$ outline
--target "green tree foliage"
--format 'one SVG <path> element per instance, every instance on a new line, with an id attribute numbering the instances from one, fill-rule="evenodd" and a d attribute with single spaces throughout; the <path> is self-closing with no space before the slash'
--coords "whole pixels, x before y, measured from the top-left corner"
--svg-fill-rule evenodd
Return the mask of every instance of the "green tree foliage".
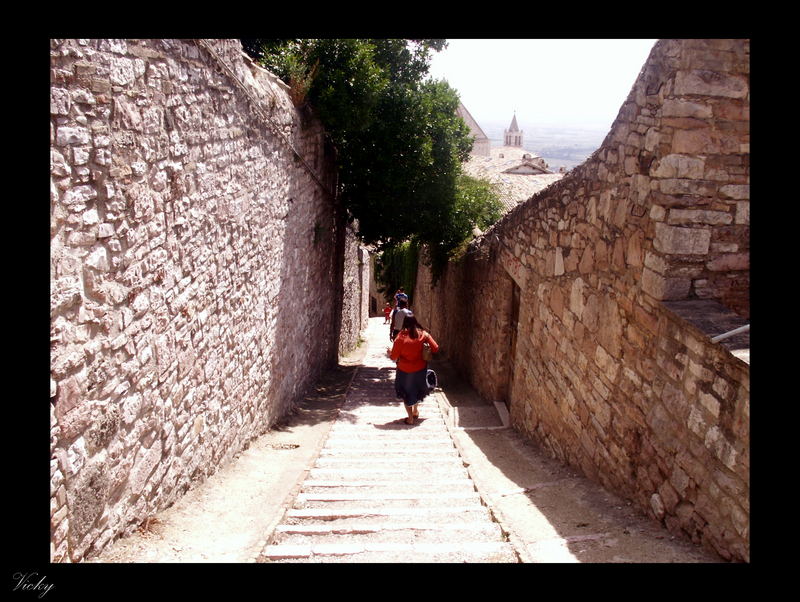
<path id="1" fill-rule="evenodd" d="M 382 283 L 377 289 L 381 292 L 386 300 L 392 303 L 394 295 L 398 288 L 403 287 L 406 293 L 413 302 L 413 296 L 418 265 L 419 251 L 417 244 L 409 241 L 387 248 L 377 256 L 375 277 L 377 282 Z"/>
<path id="2" fill-rule="evenodd" d="M 444 81 L 435 81 L 427 77 L 431 53 L 446 47 L 445 40 L 361 39 L 275 39 L 242 41 L 253 55 L 260 51 L 262 64 L 287 82 L 297 104 L 307 102 L 318 115 L 337 150 L 341 198 L 353 218 L 358 220 L 359 234 L 364 242 L 385 251 L 411 241 L 416 248 L 426 245 L 434 273 L 438 274 L 451 254 L 470 238 L 475 227 L 484 227 L 499 216 L 499 204 L 489 201 L 490 192 L 462 175 L 461 164 L 468 156 L 473 143 L 467 126 L 456 113 L 459 101 L 457 92 Z"/>
<path id="3" fill-rule="evenodd" d="M 428 255 L 428 262 L 432 269 L 434 281 L 438 279 L 444 266 L 448 261 L 461 255 L 477 230 L 482 232 L 498 220 L 502 215 L 502 204 L 497 193 L 491 184 L 462 173 L 457 177 L 454 201 L 449 216 L 449 221 L 440 228 L 440 243 L 428 242 L 426 246 Z"/>

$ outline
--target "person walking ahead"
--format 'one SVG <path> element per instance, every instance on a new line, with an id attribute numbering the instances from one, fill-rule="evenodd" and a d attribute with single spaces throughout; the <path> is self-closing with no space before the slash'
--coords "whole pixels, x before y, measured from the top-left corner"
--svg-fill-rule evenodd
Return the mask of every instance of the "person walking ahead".
<path id="1" fill-rule="evenodd" d="M 427 369 L 427 363 L 423 358 L 423 343 L 427 343 L 430 347 L 431 351 L 435 353 L 439 351 L 439 346 L 430 334 L 424 330 L 413 315 L 407 315 L 403 322 L 403 328 L 395 338 L 390 354 L 390 358 L 397 363 L 395 388 L 398 396 L 402 398 L 408 415 L 404 422 L 408 424 L 414 424 L 415 420 L 419 415 L 417 404 L 428 394 Z"/>
<path id="2" fill-rule="evenodd" d="M 407 308 L 407 302 L 402 299 L 398 301 L 397 306 L 391 315 L 390 322 L 391 320 L 390 329 L 390 340 L 394 341 L 395 338 L 403 328 L 403 322 L 406 317 L 413 314 L 410 309 Z"/>

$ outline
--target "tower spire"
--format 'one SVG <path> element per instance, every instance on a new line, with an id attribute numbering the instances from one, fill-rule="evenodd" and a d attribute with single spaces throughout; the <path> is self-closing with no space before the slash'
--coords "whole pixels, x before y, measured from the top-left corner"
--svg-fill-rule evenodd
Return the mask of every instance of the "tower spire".
<path id="1" fill-rule="evenodd" d="M 511 146 L 522 147 L 523 133 L 518 126 L 516 118 L 516 112 L 514 109 L 514 114 L 509 128 L 504 131 L 504 146 Z"/>

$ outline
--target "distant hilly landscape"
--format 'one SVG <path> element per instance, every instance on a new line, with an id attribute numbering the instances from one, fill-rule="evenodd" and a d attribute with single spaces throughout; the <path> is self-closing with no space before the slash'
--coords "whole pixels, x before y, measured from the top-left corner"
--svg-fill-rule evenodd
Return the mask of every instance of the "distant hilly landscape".
<path id="1" fill-rule="evenodd" d="M 552 171 L 557 172 L 561 166 L 569 170 L 584 162 L 602 143 L 609 130 L 597 128 L 574 126 L 534 125 L 526 124 L 519 127 L 523 132 L 523 148 L 538 156 L 542 157 Z M 503 146 L 504 131 L 509 125 L 510 121 L 502 123 L 488 123 L 480 122 L 481 127 L 490 140 L 492 146 Z"/>

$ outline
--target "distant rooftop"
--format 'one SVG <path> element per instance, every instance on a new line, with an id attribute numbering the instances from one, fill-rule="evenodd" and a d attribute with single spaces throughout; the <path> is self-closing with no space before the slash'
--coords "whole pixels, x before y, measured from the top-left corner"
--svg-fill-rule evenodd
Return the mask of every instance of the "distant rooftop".
<path id="1" fill-rule="evenodd" d="M 520 147 L 501 146 L 489 148 L 489 156 L 473 155 L 464 165 L 465 172 L 470 176 L 488 181 L 495 185 L 505 209 L 509 211 L 541 190 L 562 178 L 564 174 L 558 173 L 534 173 L 546 171 L 544 161 L 533 153 Z M 516 173 L 506 173 L 513 169 Z"/>
<path id="2" fill-rule="evenodd" d="M 488 156 L 489 153 L 490 141 L 477 122 L 462 103 L 459 103 L 456 113 L 462 118 L 470 130 L 474 140 L 472 151 L 472 155 L 481 155 Z"/>

